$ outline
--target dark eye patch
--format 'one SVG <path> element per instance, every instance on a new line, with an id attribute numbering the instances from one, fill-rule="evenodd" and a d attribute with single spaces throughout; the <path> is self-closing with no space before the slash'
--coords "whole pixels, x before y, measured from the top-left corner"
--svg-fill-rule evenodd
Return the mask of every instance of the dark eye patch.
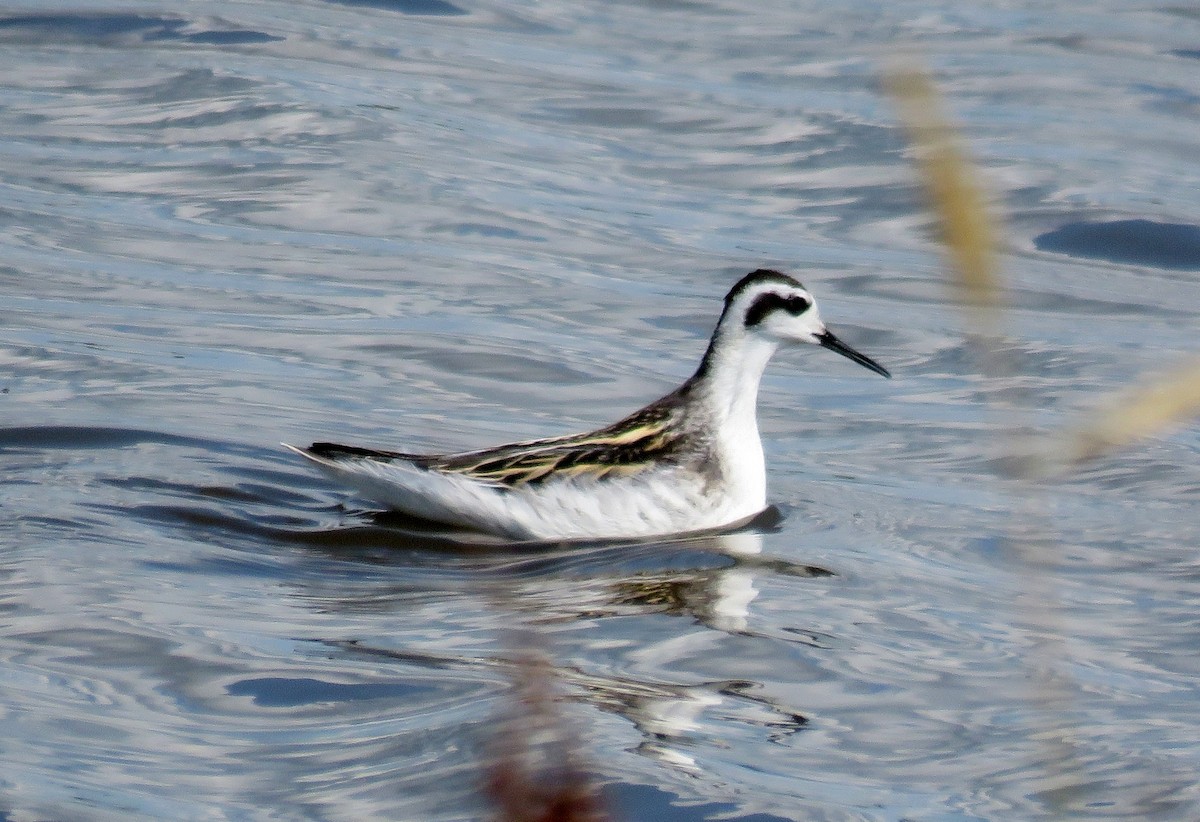
<path id="1" fill-rule="evenodd" d="M 786 311 L 794 316 L 798 316 L 808 310 L 812 305 L 811 301 L 798 295 L 793 295 L 785 297 L 775 292 L 767 292 L 756 298 L 745 315 L 745 327 L 753 327 L 759 324 L 772 312 L 778 310 Z"/>

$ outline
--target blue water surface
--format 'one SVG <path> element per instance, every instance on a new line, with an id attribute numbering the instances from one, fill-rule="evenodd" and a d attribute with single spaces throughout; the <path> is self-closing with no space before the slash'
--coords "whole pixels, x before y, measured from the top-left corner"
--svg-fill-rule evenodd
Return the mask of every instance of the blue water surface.
<path id="1" fill-rule="evenodd" d="M 1200 14 L 1186 6 L 1106 1 L 1035 6 L 938 3 L 340 1 L 16 2 L 0 10 L 0 805 L 2 820 L 455 820 L 491 818 L 487 787 L 508 745 L 531 740 L 551 780 L 573 762 L 623 820 L 1200 819 L 1200 435 L 1188 425 L 1049 481 L 1023 484 L 1005 475 L 1010 456 L 1136 380 L 1196 355 L 1200 183 Z M 276 443 L 330 440 L 421 451 L 462 449 L 601 426 L 668 391 L 695 369 L 730 283 L 759 266 L 791 271 L 813 289 L 833 330 L 893 371 L 887 382 L 821 350 L 781 352 L 764 379 L 759 408 L 775 516 L 743 533 L 631 545 L 513 546 L 387 516 L 308 470 Z M 1001 220 L 1008 310 L 987 337 L 957 305 L 882 73 L 901 51 L 926 61 Z M 550 708 L 547 734 L 519 718 L 530 687 Z"/>

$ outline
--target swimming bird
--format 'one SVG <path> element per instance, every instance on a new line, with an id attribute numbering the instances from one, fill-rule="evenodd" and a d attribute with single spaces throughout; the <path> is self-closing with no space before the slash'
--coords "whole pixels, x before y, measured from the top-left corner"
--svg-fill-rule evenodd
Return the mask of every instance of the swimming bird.
<path id="1" fill-rule="evenodd" d="M 318 442 L 304 449 L 283 444 L 374 502 L 419 518 L 521 540 L 577 540 L 643 538 L 736 527 L 752 519 L 766 508 L 766 473 L 756 414 L 759 381 L 771 356 L 783 344 L 810 343 L 834 351 L 880 375 L 891 377 L 884 367 L 839 340 L 822 322 L 813 296 L 796 278 L 761 268 L 741 278 L 728 293 L 715 330 L 696 372 L 676 390 L 613 424 L 592 432 L 521 442 L 461 453 L 430 455 Z"/>

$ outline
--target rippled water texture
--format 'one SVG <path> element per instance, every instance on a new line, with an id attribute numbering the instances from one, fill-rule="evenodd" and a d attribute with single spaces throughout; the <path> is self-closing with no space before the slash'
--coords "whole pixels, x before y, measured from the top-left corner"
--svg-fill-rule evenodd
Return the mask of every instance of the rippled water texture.
<path id="1" fill-rule="evenodd" d="M 1111 392 L 1198 349 L 1200 15 L 1190 6 L 1111 2 L 1054 5 L 703 2 L 578 4 L 397 0 L 6 4 L 0 22 L 0 752 L 0 820 L 461 820 L 487 817 L 481 786 L 515 682 L 509 660 L 531 641 L 549 661 L 567 725 L 620 820 L 1200 819 L 1200 504 L 1200 440 L 1194 425 L 1050 483 L 1022 487 L 997 472 L 1019 432 L 1052 430 Z M 760 265 L 796 272 L 818 295 L 831 328 L 894 372 L 886 382 L 820 350 L 783 352 L 768 372 L 759 405 L 776 516 L 741 534 L 636 545 L 512 546 L 381 515 L 304 467 L 276 444 L 328 439 L 419 451 L 463 448 L 602 425 L 671 389 L 695 367 L 729 284 Z M 989 349 L 1010 376 L 989 378 L 950 293 L 895 114 L 878 90 L 884 59 L 905 46 L 924 52 L 1003 218 L 1011 307 Z"/>

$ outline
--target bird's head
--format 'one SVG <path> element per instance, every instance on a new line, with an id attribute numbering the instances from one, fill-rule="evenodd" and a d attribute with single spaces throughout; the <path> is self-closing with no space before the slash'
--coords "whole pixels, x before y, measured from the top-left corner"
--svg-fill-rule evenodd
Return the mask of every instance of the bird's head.
<path id="1" fill-rule="evenodd" d="M 778 271 L 759 269 L 743 277 L 728 293 L 720 324 L 725 330 L 739 332 L 751 338 L 764 339 L 776 344 L 797 342 L 815 344 L 840 354 L 886 378 L 891 374 L 881 365 L 842 342 L 827 328 L 821 319 L 814 296 L 797 280 Z"/>

